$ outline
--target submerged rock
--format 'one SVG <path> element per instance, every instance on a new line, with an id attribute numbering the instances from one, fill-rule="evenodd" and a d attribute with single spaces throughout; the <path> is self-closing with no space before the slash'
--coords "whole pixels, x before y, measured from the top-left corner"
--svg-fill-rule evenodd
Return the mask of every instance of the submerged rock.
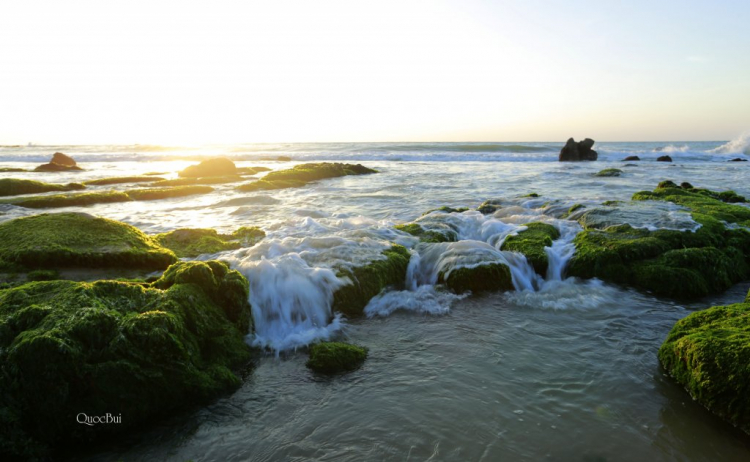
<path id="1" fill-rule="evenodd" d="M 750 380 L 750 293 L 745 302 L 726 306 L 718 306 L 693 313 L 676 323 L 659 350 L 659 359 L 665 370 L 681 385 L 687 390 L 694 399 L 714 413 L 745 432 L 750 434 L 750 394 L 746 391 Z"/>
<path id="2" fill-rule="evenodd" d="M 569 275 L 587 278 L 596 277 L 606 281 L 630 285 L 661 295 L 683 299 L 692 299 L 723 291 L 735 283 L 750 278 L 750 232 L 741 227 L 750 227 L 750 208 L 726 203 L 743 198 L 730 191 L 724 192 L 680 188 L 672 182 L 663 182 L 652 192 L 638 192 L 633 197 L 633 201 L 667 201 L 685 207 L 700 227 L 693 231 L 662 229 L 651 230 L 634 228 L 628 224 L 603 225 L 597 230 L 587 221 L 589 212 L 583 215 L 581 222 L 586 229 L 575 237 L 576 252 L 567 271 Z M 727 227 L 725 223 L 740 225 L 734 228 Z"/>
<path id="3" fill-rule="evenodd" d="M 40 214 L 0 223 L 0 267 L 15 268 L 54 268 L 75 266 L 92 268 L 101 267 L 111 267 L 157 269 L 163 269 L 178 260 L 171 251 L 160 246 L 149 237 L 136 228 L 124 223 L 80 213 Z"/>
<path id="4" fill-rule="evenodd" d="M 45 449 L 76 445 L 101 437 L 123 433 L 187 405 L 204 402 L 238 386 L 241 380 L 230 369 L 245 364 L 249 358 L 249 348 L 243 339 L 250 329 L 250 311 L 247 282 L 242 275 L 219 262 L 179 262 L 169 268 L 162 278 L 152 284 L 105 281 L 90 283 L 66 281 L 34 282 L 0 291 L 0 362 L 4 365 L 0 378 L 0 428 L 11 428 L 13 432 L 0 434 L 0 451 L 22 459 L 47 456 Z M 76 415 L 118 417 L 117 424 L 75 425 Z"/>
<path id="5" fill-rule="evenodd" d="M 216 158 L 203 161 L 196 165 L 193 165 L 186 168 L 177 174 L 181 177 L 215 177 L 231 175 L 237 175 L 237 169 L 233 161 L 226 158 Z"/>
<path id="6" fill-rule="evenodd" d="M 622 170 L 614 168 L 609 168 L 600 171 L 593 176 L 600 177 L 620 177 L 623 172 Z"/>
<path id="7" fill-rule="evenodd" d="M 561 150 L 559 157 L 559 161 L 597 161 L 598 156 L 597 152 L 593 150 L 594 140 L 587 138 L 579 142 L 575 142 L 574 138 L 569 138 L 565 146 Z"/>
<path id="8" fill-rule="evenodd" d="M 485 215 L 492 214 L 501 208 L 501 201 L 497 200 L 487 200 L 480 205 L 476 210 Z"/>
<path id="9" fill-rule="evenodd" d="M 157 200 L 209 193 L 214 190 L 210 186 L 180 186 L 165 188 L 138 188 L 125 191 L 113 191 L 55 195 L 31 196 L 4 201 L 13 205 L 28 208 L 54 208 L 76 206 L 83 206 L 102 203 Z"/>
<path id="10" fill-rule="evenodd" d="M 41 172 L 77 171 L 82 170 L 71 157 L 57 151 L 53 156 L 49 163 L 40 165 L 34 169 L 34 171 Z"/>
<path id="11" fill-rule="evenodd" d="M 560 237 L 560 232 L 554 226 L 544 223 L 530 223 L 525 225 L 526 229 L 519 232 L 515 235 L 508 236 L 501 246 L 501 250 L 513 251 L 522 253 L 532 265 L 536 273 L 543 276 L 546 274 L 548 265 L 548 257 L 544 247 L 552 247 L 552 242 Z"/>
<path id="12" fill-rule="evenodd" d="M 360 164 L 324 163 L 309 163 L 297 165 L 290 169 L 273 171 L 268 173 L 261 179 L 254 182 L 243 184 L 237 187 L 238 190 L 247 192 L 251 191 L 280 189 L 296 187 L 300 187 L 310 182 L 324 179 L 352 175 L 359 175 L 377 173 L 376 170 L 365 167 Z"/>
<path id="13" fill-rule="evenodd" d="M 321 342 L 310 346 L 309 351 L 309 359 L 306 364 L 307 367 L 317 372 L 330 374 L 351 371 L 360 367 L 366 359 L 367 355 L 367 349 L 359 346 L 340 342 Z"/>
<path id="14" fill-rule="evenodd" d="M 245 246 L 253 245 L 265 236 L 265 232 L 259 228 L 251 227 L 242 227 L 230 234 L 220 234 L 214 229 L 180 229 L 156 235 L 152 238 L 160 245 L 173 251 L 179 258 L 190 257 L 195 257 L 202 254 L 207 254 L 236 249 Z"/>
<path id="15" fill-rule="evenodd" d="M 337 290 L 334 294 L 332 306 L 332 310 L 343 313 L 349 316 L 360 316 L 368 302 L 388 286 L 403 287 L 411 254 L 405 247 L 394 244 L 391 248 L 382 252 L 383 259 L 376 260 L 364 266 L 339 270 L 338 277 L 347 279 L 351 282 Z"/>
<path id="16" fill-rule="evenodd" d="M 639 161 L 641 160 L 639 156 L 635 155 L 630 155 L 632 156 L 628 156 L 621 160 L 624 161 Z"/>
<path id="17" fill-rule="evenodd" d="M 31 180 L 8 178 L 0 179 L 0 196 L 10 196 L 28 194 L 33 194 L 57 191 L 72 191 L 85 189 L 84 185 L 79 183 L 55 184 Z"/>
<path id="18" fill-rule="evenodd" d="M 730 160 L 730 161 L 735 162 L 745 162 L 749 160 L 742 158 L 735 158 Z"/>
<path id="19" fill-rule="evenodd" d="M 659 156 L 656 160 L 660 162 L 671 162 L 673 161 L 671 157 L 669 155 L 665 155 L 663 156 Z"/>
<path id="20" fill-rule="evenodd" d="M 114 177 L 91 180 L 84 182 L 85 185 L 93 185 L 97 186 L 117 184 L 132 183 L 142 183 L 140 182 L 150 183 L 155 182 L 160 180 L 164 180 L 164 178 L 149 175 L 147 176 Z"/>

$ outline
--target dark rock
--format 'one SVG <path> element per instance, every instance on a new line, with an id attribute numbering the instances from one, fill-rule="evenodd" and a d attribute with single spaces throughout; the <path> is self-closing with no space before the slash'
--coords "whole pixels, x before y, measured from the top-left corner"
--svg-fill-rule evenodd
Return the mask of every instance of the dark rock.
<path id="1" fill-rule="evenodd" d="M 735 159 L 731 159 L 730 161 L 735 162 L 747 162 L 747 159 L 739 158 L 733 158 Z"/>
<path id="2" fill-rule="evenodd" d="M 77 165 L 76 161 L 72 158 L 60 152 L 54 152 L 51 162 L 57 164 L 69 167 L 72 167 Z"/>
<path id="3" fill-rule="evenodd" d="M 237 175 L 237 169 L 233 161 L 226 158 L 215 158 L 203 161 L 196 165 L 189 166 L 177 174 L 181 177 L 216 177 L 230 175 Z"/>
<path id="4" fill-rule="evenodd" d="M 693 189 L 693 185 L 687 182 L 682 182 L 680 185 L 681 188 L 686 189 Z"/>
<path id="5" fill-rule="evenodd" d="M 74 159 L 60 152 L 56 152 L 49 163 L 40 165 L 33 170 L 37 172 L 48 172 L 71 171 L 77 171 L 84 170 L 78 167 Z"/>
<path id="6" fill-rule="evenodd" d="M 627 156 L 626 158 L 622 159 L 622 161 L 639 161 L 641 160 L 639 156 L 635 155 L 631 156 Z"/>
<path id="7" fill-rule="evenodd" d="M 662 162 L 672 162 L 672 158 L 670 156 L 666 155 L 665 155 L 657 158 L 657 161 Z"/>
<path id="8" fill-rule="evenodd" d="M 577 142 L 572 138 L 570 138 L 560 152 L 559 157 L 559 161 L 593 161 L 597 160 L 598 156 L 597 152 L 592 149 L 595 142 L 589 138 L 584 139 L 583 141 Z"/>

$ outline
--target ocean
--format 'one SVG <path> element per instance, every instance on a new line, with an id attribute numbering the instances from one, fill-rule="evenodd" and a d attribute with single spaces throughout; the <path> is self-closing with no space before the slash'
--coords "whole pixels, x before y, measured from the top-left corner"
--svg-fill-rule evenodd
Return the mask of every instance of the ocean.
<path id="1" fill-rule="evenodd" d="M 597 142 L 598 162 L 557 163 L 561 143 L 360 143 L 246 144 L 176 147 L 133 145 L 79 146 L 0 146 L 0 167 L 30 167 L 47 161 L 56 150 L 72 156 L 85 170 L 81 172 L 0 174 L 5 176 L 66 183 L 160 171 L 165 179 L 200 159 L 224 155 L 239 165 L 283 169 L 299 163 L 325 161 L 359 163 L 379 170 L 377 174 L 324 180 L 300 188 L 242 193 L 233 184 L 215 185 L 212 194 L 156 201 L 104 204 L 53 210 L 78 211 L 123 221 L 152 234 L 184 227 L 206 227 L 227 233 L 241 226 L 260 226 L 268 236 L 253 247 L 198 258 L 222 258 L 249 278 L 256 330 L 246 340 L 261 349 L 240 389 L 206 407 L 178 414 L 139 433 L 70 456 L 72 460 L 592 460 L 749 460 L 750 438 L 701 408 L 661 370 L 655 354 L 673 323 L 699 308 L 742 301 L 750 283 L 740 284 L 721 295 L 686 304 L 598 281 L 565 278 L 565 266 L 574 252 L 572 241 L 581 226 L 559 215 L 577 203 L 593 208 L 607 201 L 622 201 L 665 180 L 750 196 L 750 162 L 729 162 L 735 158 L 750 159 L 750 136 L 726 142 Z M 562 237 L 547 251 L 553 266 L 545 278 L 535 275 L 524 258 L 493 250 L 512 268 L 515 291 L 465 297 L 446 292 L 435 284 L 438 270 L 475 263 L 473 250 L 498 247 L 505 237 L 538 220 L 558 227 Z M 393 241 L 414 250 L 404 291 L 382 293 L 369 303 L 361 320 L 330 316 L 331 293 L 343 284 L 334 270 L 374 261 Z M 329 380 L 306 370 L 304 347 L 315 340 L 342 338 L 369 348 L 369 358 L 360 370 Z M 470 209 L 447 217 L 462 242 L 417 249 L 418 239 L 393 228 L 441 206 Z M 631 225 L 651 229 L 691 229 L 695 224 L 680 207 L 647 204 L 632 213 Z M 0 222 L 41 212 L 5 204 L 0 205 Z M 490 198 L 503 205 L 498 213 L 485 216 L 473 209 Z M 603 168 L 621 168 L 620 177 L 594 177 Z M 133 185 L 93 186 L 91 190 L 128 189 Z M 655 162 L 661 155 L 669 155 L 674 162 Z M 636 154 L 640 162 L 621 161 Z"/>

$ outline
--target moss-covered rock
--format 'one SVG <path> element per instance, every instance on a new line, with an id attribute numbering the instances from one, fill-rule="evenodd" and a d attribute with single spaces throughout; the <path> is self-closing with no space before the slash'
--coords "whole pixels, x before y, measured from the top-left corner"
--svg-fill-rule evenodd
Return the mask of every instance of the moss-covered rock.
<path id="1" fill-rule="evenodd" d="M 154 240 L 160 245 L 173 251 L 180 258 L 197 256 L 203 254 L 207 254 L 236 249 L 254 244 L 266 235 L 261 229 L 253 227 L 242 227 L 231 234 L 220 234 L 214 229 L 180 229 L 153 236 Z"/>
<path id="2" fill-rule="evenodd" d="M 137 201 L 157 200 L 211 193 L 214 189 L 208 186 L 181 186 L 161 188 L 144 188 L 132 189 L 124 192 L 116 191 L 97 192 L 61 195 L 33 196 L 3 201 L 3 202 L 26 208 L 55 208 L 75 206 L 84 206 L 102 203 L 109 203 Z"/>
<path id="3" fill-rule="evenodd" d="M 576 203 L 567 210 L 560 218 L 565 219 L 570 217 L 575 213 L 585 208 L 585 205 L 578 203 Z"/>
<path id="4" fill-rule="evenodd" d="M 328 163 L 309 163 L 298 165 L 290 169 L 274 171 L 269 172 L 260 180 L 238 186 L 238 190 L 247 192 L 251 191 L 280 189 L 296 187 L 300 187 L 310 182 L 328 178 L 332 178 L 350 175 L 360 175 L 374 173 L 378 171 L 356 164 Z"/>
<path id="5" fill-rule="evenodd" d="M 309 351 L 309 359 L 306 364 L 307 367 L 317 372 L 330 374 L 351 371 L 360 367 L 366 359 L 367 355 L 367 349 L 359 346 L 340 342 L 321 342 L 310 346 Z"/>
<path id="6" fill-rule="evenodd" d="M 0 267 L 50 268 L 78 266 L 87 267 L 111 267 L 157 269 L 163 269 L 176 261 L 175 255 L 170 251 L 158 245 L 149 237 L 136 228 L 120 222 L 78 213 L 60 213 L 31 216 L 0 223 Z"/>
<path id="7" fill-rule="evenodd" d="M 506 238 L 501 247 L 501 250 L 519 252 L 525 255 L 534 268 L 535 272 L 543 276 L 547 273 L 548 262 L 547 254 L 544 248 L 552 246 L 552 242 L 560 237 L 560 233 L 554 226 L 544 223 L 535 222 L 524 225 L 526 229 Z"/>
<path id="8" fill-rule="evenodd" d="M 670 182 L 664 182 L 653 192 L 639 192 L 634 195 L 634 200 L 665 200 L 685 206 L 692 211 L 692 218 L 702 226 L 695 231 L 656 230 L 636 229 L 628 225 L 611 226 L 604 229 L 586 229 L 575 237 L 576 252 L 567 271 L 569 275 L 587 278 L 595 277 L 611 282 L 626 284 L 658 294 L 676 298 L 692 299 L 723 291 L 735 283 L 750 278 L 750 232 L 744 229 L 732 229 L 725 226 L 723 222 L 746 224 L 750 217 L 750 209 L 726 203 L 717 197 L 735 197 L 730 194 L 686 190 Z"/>
<path id="9" fill-rule="evenodd" d="M 258 173 L 263 172 L 271 171 L 273 169 L 266 167 L 262 167 L 259 166 L 255 167 L 238 167 L 237 170 L 237 174 L 240 175 L 254 175 Z"/>
<path id="10" fill-rule="evenodd" d="M 56 270 L 34 270 L 29 272 L 26 276 L 28 281 L 50 281 L 60 279 L 60 273 Z"/>
<path id="11" fill-rule="evenodd" d="M 459 293 L 470 291 L 475 293 L 485 291 L 502 291 L 513 290 L 512 277 L 508 266 L 501 263 L 488 263 L 472 267 L 465 267 L 455 268 L 446 273 L 439 273 L 438 283 L 443 283 L 454 292 Z"/>
<path id="12" fill-rule="evenodd" d="M 613 168 L 608 168 L 600 171 L 595 174 L 594 175 L 594 176 L 599 177 L 618 177 L 622 175 L 623 171 L 619 169 Z"/>
<path id="13" fill-rule="evenodd" d="M 196 165 L 193 165 L 186 168 L 177 174 L 181 177 L 216 177 L 230 175 L 237 175 L 237 168 L 232 160 L 225 158 L 216 158 L 203 161 Z"/>
<path id="14" fill-rule="evenodd" d="M 364 266 L 341 270 L 337 276 L 350 279 L 351 283 L 340 288 L 334 294 L 332 309 L 352 317 L 361 315 L 368 302 L 385 288 L 389 286 L 394 286 L 398 287 L 404 284 L 411 253 L 404 247 L 396 244 L 383 252 L 384 259 L 376 260 Z"/>
<path id="15" fill-rule="evenodd" d="M 153 176 L 131 176 L 129 177 L 113 177 L 90 180 L 83 183 L 86 185 L 93 185 L 97 186 L 117 184 L 132 183 L 142 183 L 140 182 L 149 183 L 154 182 L 165 179 Z"/>
<path id="16" fill-rule="evenodd" d="M 491 214 L 495 212 L 501 208 L 501 201 L 497 200 L 487 200 L 480 205 L 476 210 L 484 215 Z"/>
<path id="17" fill-rule="evenodd" d="M 434 212 L 445 213 L 461 213 L 469 210 L 468 208 L 464 207 L 455 208 L 447 206 L 441 206 L 441 207 L 433 209 L 427 211 L 422 214 L 424 216 Z"/>
<path id="18" fill-rule="evenodd" d="M 72 191 L 85 189 L 84 185 L 78 183 L 60 184 L 54 184 L 31 180 L 8 178 L 0 179 L 0 196 L 10 196 L 26 194 L 33 194 L 57 191 Z"/>
<path id="19" fill-rule="evenodd" d="M 417 237 L 423 242 L 429 243 L 448 242 L 454 242 L 457 238 L 456 232 L 449 228 L 433 229 L 427 230 L 417 223 L 408 223 L 408 224 L 395 225 L 395 229 L 402 231 Z"/>
<path id="20" fill-rule="evenodd" d="M 243 181 L 242 177 L 238 175 L 226 175 L 228 176 L 208 177 L 196 177 L 180 178 L 169 180 L 164 180 L 153 183 L 149 186 L 156 187 L 169 187 L 174 186 L 197 185 L 222 184 Z"/>
<path id="21" fill-rule="evenodd" d="M 162 188 L 154 188 L 134 189 L 127 191 L 127 195 L 133 200 L 140 201 L 153 200 L 157 200 L 203 194 L 207 194 L 214 191 L 214 189 L 208 186 L 199 186 L 181 186 Z"/>
<path id="22" fill-rule="evenodd" d="M 749 300 L 744 303 L 726 306 L 719 306 L 696 312 L 677 322 L 660 348 L 658 355 L 661 363 L 667 372 L 690 393 L 693 398 L 713 412 L 750 434 L 750 394 L 748 388 L 750 381 L 750 305 Z"/>
<path id="23" fill-rule="evenodd" d="M 106 203 L 127 202 L 132 200 L 126 193 L 115 191 L 108 191 L 106 192 L 97 192 L 73 194 L 38 196 L 33 196 L 4 201 L 3 202 L 26 208 L 55 208 L 77 206 L 84 206 L 102 203 Z"/>
<path id="24" fill-rule="evenodd" d="M 5 167 L 1 167 L 3 168 L 0 168 L 0 173 L 23 172 L 27 172 L 28 170 L 20 168 Z"/>
<path id="25" fill-rule="evenodd" d="M 101 281 L 90 283 L 66 281 L 34 282 L 0 292 L 0 427 L 14 421 L 17 434 L 0 434 L 0 449 L 23 458 L 24 447 L 18 447 L 18 437 L 53 447 L 75 445 L 103 436 L 124 432 L 188 404 L 203 402 L 237 386 L 241 382 L 231 369 L 249 360 L 249 349 L 244 340 L 249 328 L 248 284 L 242 275 L 218 262 L 179 262 L 168 269 L 162 278 L 153 284 Z M 119 424 L 76 425 L 76 417 L 81 413 L 91 416 L 119 416 Z"/>

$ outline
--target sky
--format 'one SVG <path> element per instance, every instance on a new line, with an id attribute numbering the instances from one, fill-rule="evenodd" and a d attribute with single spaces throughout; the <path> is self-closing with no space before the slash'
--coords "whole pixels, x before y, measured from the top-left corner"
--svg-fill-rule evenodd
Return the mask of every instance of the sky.
<path id="1" fill-rule="evenodd" d="M 93 144 L 104 143 L 177 145 L 252 142 L 483 141 L 563 141 L 569 137 L 591 137 L 599 141 L 729 140 L 750 129 L 750 1 L 626 1 L 527 0 L 333 1 L 323 0 L 223 1 L 51 1 L 5 0 L 0 5 L 0 144 Z"/>

